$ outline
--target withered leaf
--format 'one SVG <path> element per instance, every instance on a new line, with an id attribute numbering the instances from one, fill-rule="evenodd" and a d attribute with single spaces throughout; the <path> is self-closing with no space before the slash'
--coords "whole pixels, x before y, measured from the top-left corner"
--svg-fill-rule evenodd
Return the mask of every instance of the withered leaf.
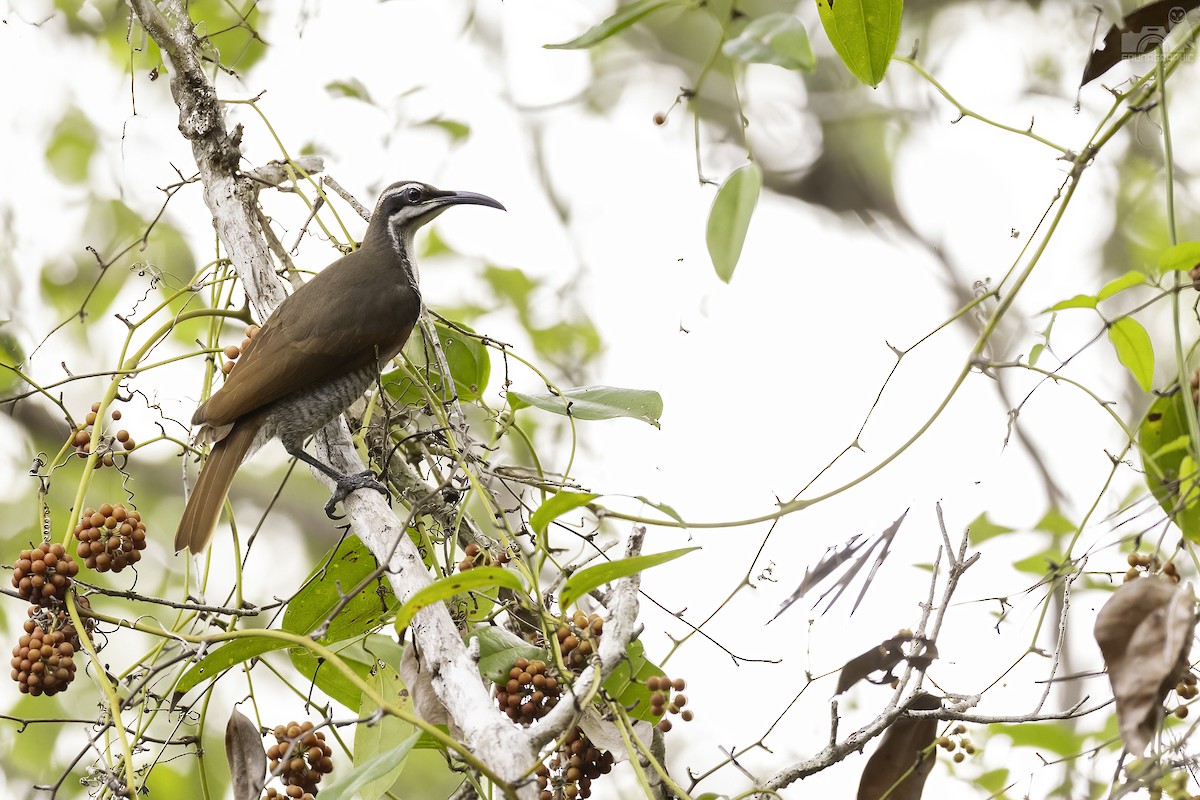
<path id="1" fill-rule="evenodd" d="M 267 757 L 262 742 L 262 733 L 252 721 L 235 708 L 232 712 L 227 723 L 225 739 L 225 748 L 235 800 L 257 800 L 261 797 L 266 780 Z"/>
<path id="2" fill-rule="evenodd" d="M 906 659 L 914 668 L 925 670 L 937 655 L 937 649 L 934 643 L 922 637 L 914 637 L 909 633 L 895 636 L 875 647 L 847 661 L 841 670 L 835 694 L 842 693 L 874 672 L 884 672 L 884 677 L 874 682 L 883 683 L 893 679 L 892 670 Z M 910 648 L 910 653 L 905 653 L 904 646 L 911 643 L 916 646 Z"/>
<path id="3" fill-rule="evenodd" d="M 919 719 L 901 717 L 883 734 L 879 746 L 867 763 L 858 787 L 857 800 L 920 800 L 924 784 L 936 761 L 936 756 L 932 748 L 937 733 L 938 721 L 932 717 Z M 940 708 L 940 698 L 920 692 L 909 701 L 907 708 L 913 710 L 932 710 Z"/>
<path id="4" fill-rule="evenodd" d="M 1131 581 L 1122 585 L 1098 613 L 1094 628 L 1094 635 L 1103 655 L 1115 699 L 1120 733 L 1128 750 L 1135 756 L 1142 755 L 1162 720 L 1164 697 L 1185 671 L 1195 624 L 1195 596 L 1190 582 L 1180 587 L 1165 579 L 1149 577 Z"/>
<path id="5" fill-rule="evenodd" d="M 1120 25 L 1114 24 L 1108 30 L 1100 47 L 1091 53 L 1084 70 L 1081 86 L 1099 77 L 1124 59 L 1146 54 L 1162 44 L 1170 30 L 1183 21 L 1186 13 L 1200 6 L 1200 0 L 1157 0 L 1133 10 L 1124 17 Z"/>

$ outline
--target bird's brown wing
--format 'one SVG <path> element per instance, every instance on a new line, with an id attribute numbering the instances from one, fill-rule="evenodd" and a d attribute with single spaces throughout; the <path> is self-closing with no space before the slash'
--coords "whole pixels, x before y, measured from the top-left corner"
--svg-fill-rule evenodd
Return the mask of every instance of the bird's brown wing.
<path id="1" fill-rule="evenodd" d="M 369 261 L 357 258 L 361 249 L 331 266 L 301 287 L 277 308 L 250 343 L 220 390 L 198 408 L 192 423 L 221 427 L 293 392 L 324 380 L 332 379 L 394 355 L 404 343 L 419 311 L 419 299 L 407 286 L 390 282 L 378 286 L 380 276 L 371 274 Z"/>

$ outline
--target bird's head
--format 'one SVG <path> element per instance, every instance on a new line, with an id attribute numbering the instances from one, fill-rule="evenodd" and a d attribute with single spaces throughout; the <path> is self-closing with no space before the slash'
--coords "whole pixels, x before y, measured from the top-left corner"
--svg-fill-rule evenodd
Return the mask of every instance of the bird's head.
<path id="1" fill-rule="evenodd" d="M 493 198 L 474 192 L 440 190 L 428 184 L 412 181 L 401 181 L 392 184 L 381 193 L 371 220 L 371 227 L 379 226 L 386 229 L 395 248 L 410 251 L 413 234 L 423 225 L 431 221 L 451 206 L 467 204 L 481 205 L 505 210 L 504 206 Z"/>

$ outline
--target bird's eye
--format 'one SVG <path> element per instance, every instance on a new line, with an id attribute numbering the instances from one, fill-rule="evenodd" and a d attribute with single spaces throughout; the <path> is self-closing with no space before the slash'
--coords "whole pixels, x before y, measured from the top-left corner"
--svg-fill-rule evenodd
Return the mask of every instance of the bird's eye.
<path id="1" fill-rule="evenodd" d="M 419 203 L 422 199 L 422 192 L 420 188 L 416 187 L 410 187 L 405 192 L 405 199 L 410 203 Z"/>

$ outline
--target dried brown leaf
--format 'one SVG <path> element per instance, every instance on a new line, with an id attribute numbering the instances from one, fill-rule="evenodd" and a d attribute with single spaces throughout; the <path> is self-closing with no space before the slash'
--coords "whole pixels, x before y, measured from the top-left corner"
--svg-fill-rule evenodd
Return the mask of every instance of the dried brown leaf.
<path id="1" fill-rule="evenodd" d="M 266 780 L 267 757 L 262 743 L 262 733 L 252 721 L 235 708 L 232 712 L 227 723 L 225 739 L 225 748 L 235 800 L 260 800 Z"/>
<path id="2" fill-rule="evenodd" d="M 1181 587 L 1161 578 L 1143 578 L 1123 584 L 1106 603 L 1097 616 L 1093 631 L 1106 664 L 1116 704 L 1120 732 L 1127 749 L 1139 757 L 1145 750 L 1162 720 L 1164 697 L 1186 669 L 1187 659 L 1195 626 L 1195 596 L 1190 582 Z"/>
<path id="3" fill-rule="evenodd" d="M 892 670 L 906 659 L 915 669 L 925 670 L 938 655 L 936 645 L 923 637 L 915 637 L 910 633 L 903 633 L 883 642 L 879 645 L 847 661 L 841 670 L 835 694 L 842 693 L 874 672 L 884 672 L 884 678 L 873 682 L 881 683 L 893 680 Z M 905 645 L 909 645 L 909 653 L 905 654 Z"/>
<path id="4" fill-rule="evenodd" d="M 879 746 L 868 761 L 859 784 L 856 800 L 920 800 L 925 782 L 937 758 L 932 748 L 936 737 L 938 721 L 932 717 L 917 719 L 902 716 L 883 734 Z M 921 692 L 910 700 L 908 708 L 914 710 L 932 710 L 940 708 L 940 698 Z"/>

